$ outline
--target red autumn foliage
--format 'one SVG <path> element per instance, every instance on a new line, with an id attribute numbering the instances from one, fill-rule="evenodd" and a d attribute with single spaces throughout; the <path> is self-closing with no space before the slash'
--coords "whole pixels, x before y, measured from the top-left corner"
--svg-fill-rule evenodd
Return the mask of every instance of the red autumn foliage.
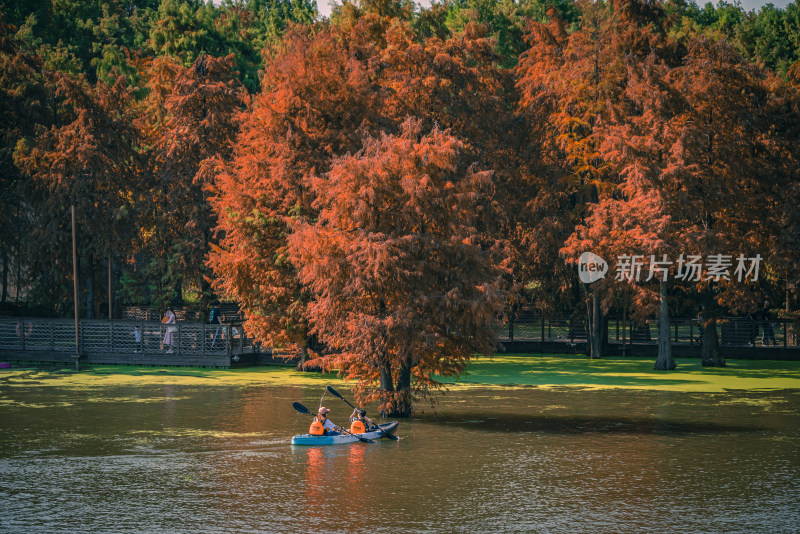
<path id="1" fill-rule="evenodd" d="M 299 268 L 300 279 L 316 297 L 309 306 L 313 330 L 333 352 L 322 360 L 327 369 L 337 369 L 346 379 L 358 381 L 357 392 L 364 400 L 379 400 L 383 413 L 408 416 L 415 395 L 427 396 L 428 392 L 442 386 L 434 377 L 461 372 L 474 353 L 490 354 L 493 348 L 495 312 L 504 300 L 503 283 L 504 267 L 497 259 L 499 250 L 486 250 L 475 227 L 476 207 L 485 201 L 483 193 L 491 181 L 491 173 L 475 171 L 460 158 L 463 144 L 448 133 L 436 129 L 424 135 L 418 120 L 405 121 L 400 134 L 365 139 L 362 151 L 336 159 L 327 175 L 308 180 L 317 197 L 318 217 L 314 223 L 302 223 L 290 239 L 292 259 Z"/>
<path id="2" fill-rule="evenodd" d="M 781 191 L 791 183 L 793 170 L 786 163 L 785 143 L 773 125 L 777 104 L 767 88 L 771 80 L 755 67 L 747 64 L 727 45 L 700 39 L 692 41 L 682 65 L 672 67 L 652 55 L 628 66 L 630 83 L 620 101 L 619 110 L 598 133 L 602 157 L 617 169 L 622 179 L 616 194 L 595 204 L 584 225 L 579 225 L 564 251 L 573 255 L 589 249 L 611 259 L 623 254 L 640 254 L 646 259 L 667 257 L 673 261 L 693 255 L 731 254 L 734 262 L 739 253 L 750 259 L 760 254 L 766 266 L 771 263 L 774 236 L 771 220 L 779 213 L 776 203 Z M 698 282 L 671 282 L 709 295 L 707 318 L 715 315 L 714 306 L 726 305 L 728 309 L 752 312 L 757 305 L 752 290 L 759 285 L 734 278 L 717 280 L 704 274 Z M 715 329 L 706 328 L 712 337 L 704 344 L 706 365 L 724 365 L 715 348 Z M 635 285 L 641 306 L 654 299 L 654 291 Z M 669 276 L 674 281 L 674 268 Z"/>
<path id="3" fill-rule="evenodd" d="M 295 266 L 289 260 L 287 239 L 292 230 L 293 221 L 302 216 L 314 217 L 313 194 L 304 180 L 314 173 L 327 171 L 332 157 L 361 147 L 359 130 L 373 113 L 375 99 L 363 64 L 352 59 L 332 31 L 320 29 L 317 34 L 299 26 L 285 37 L 282 50 L 271 59 L 264 76 L 265 88 L 244 117 L 232 160 L 223 167 L 216 181 L 217 192 L 211 203 L 219 220 L 220 244 L 212 249 L 208 262 L 216 273 L 215 288 L 225 296 L 239 302 L 247 314 L 247 329 L 268 345 L 290 356 L 306 349 L 309 342 L 306 305 L 310 297 L 298 280 Z"/>
<path id="4" fill-rule="evenodd" d="M 236 77 L 235 62 L 232 55 L 222 58 L 202 55 L 189 67 L 183 67 L 170 59 L 162 58 L 154 60 L 149 68 L 147 86 L 151 90 L 143 106 L 143 119 L 139 121 L 143 137 L 153 144 L 148 154 L 148 176 L 153 177 L 148 189 L 152 194 L 144 200 L 152 217 L 149 222 L 152 232 L 147 245 L 159 276 L 179 285 L 185 280 L 203 286 L 206 274 L 205 260 L 213 241 L 212 234 L 216 221 L 208 202 L 218 160 L 229 159 L 237 128 L 236 116 L 243 108 L 247 100 L 244 90 Z M 207 290 L 204 298 L 210 299 Z"/>

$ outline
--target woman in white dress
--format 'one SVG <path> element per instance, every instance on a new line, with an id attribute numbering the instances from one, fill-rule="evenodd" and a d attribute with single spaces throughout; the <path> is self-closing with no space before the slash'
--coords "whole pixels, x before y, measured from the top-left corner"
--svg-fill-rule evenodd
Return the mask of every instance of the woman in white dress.
<path id="1" fill-rule="evenodd" d="M 168 307 L 164 317 L 161 322 L 168 325 L 166 328 L 166 333 L 163 340 L 163 346 L 167 349 L 165 353 L 169 354 L 173 353 L 174 343 L 174 334 L 177 330 L 177 326 L 170 326 L 176 324 L 176 316 L 172 307 Z"/>

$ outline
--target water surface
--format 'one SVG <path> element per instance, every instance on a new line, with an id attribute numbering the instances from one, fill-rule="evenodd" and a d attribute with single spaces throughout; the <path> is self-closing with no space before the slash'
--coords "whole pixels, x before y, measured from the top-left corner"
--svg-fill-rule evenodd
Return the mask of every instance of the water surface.
<path id="1" fill-rule="evenodd" d="M 398 441 L 315 448 L 290 446 L 290 436 L 307 431 L 309 419 L 291 409 L 293 400 L 316 408 L 325 386 L 194 385 L 145 385 L 81 387 L 0 385 L 0 532 L 356 532 L 366 528 L 381 532 L 795 532 L 800 521 L 800 395 L 799 391 L 701 393 L 607 390 L 471 387 L 452 392 L 435 408 L 400 424 Z M 324 400 L 337 424 L 345 422 L 351 409 L 329 394 Z"/>

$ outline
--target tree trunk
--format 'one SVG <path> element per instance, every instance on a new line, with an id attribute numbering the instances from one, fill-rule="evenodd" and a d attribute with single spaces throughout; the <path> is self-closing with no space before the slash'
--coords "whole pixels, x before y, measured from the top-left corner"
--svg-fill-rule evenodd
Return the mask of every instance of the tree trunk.
<path id="1" fill-rule="evenodd" d="M 605 355 L 608 353 L 609 343 L 609 336 L 608 332 L 609 322 L 609 318 L 607 314 L 602 314 L 600 320 L 600 339 L 599 343 L 601 354 Z"/>
<path id="2" fill-rule="evenodd" d="M 394 388 L 391 367 L 387 357 L 385 355 L 380 358 L 380 397 L 379 412 L 381 417 L 390 416 L 392 410 L 392 406 L 394 394 Z"/>
<path id="3" fill-rule="evenodd" d="M 172 304 L 175 306 L 183 306 L 184 302 L 183 297 L 183 277 L 179 276 L 175 282 L 173 287 L 173 291 Z"/>
<path id="4" fill-rule="evenodd" d="M 16 289 L 15 298 L 15 305 L 18 305 L 21 291 L 22 280 L 21 271 L 21 256 L 22 254 L 21 247 L 17 247 L 17 276 L 15 284 L 15 291 Z"/>
<path id="5" fill-rule="evenodd" d="M 592 306 L 591 334 L 590 336 L 591 346 L 590 359 L 599 359 L 603 357 L 601 343 L 600 327 L 601 327 L 599 298 L 596 287 L 592 292 Z"/>
<path id="6" fill-rule="evenodd" d="M 720 356 L 716 324 L 716 318 L 711 318 L 705 323 L 702 341 L 703 345 L 702 350 L 702 366 L 715 367 L 723 367 L 726 365 L 724 356 Z"/>
<path id="7" fill-rule="evenodd" d="M 627 323 L 626 325 L 627 317 L 628 299 L 628 295 L 627 290 L 623 295 L 623 305 L 622 328 L 622 342 L 623 346 L 622 350 L 623 352 L 623 356 L 627 356 L 627 347 L 628 337 L 626 334 Z"/>
<path id="8" fill-rule="evenodd" d="M 411 370 L 412 364 L 410 355 L 403 359 L 399 370 L 396 391 L 394 397 L 393 408 L 390 414 L 391 417 L 410 417 L 411 413 Z"/>
<path id="9" fill-rule="evenodd" d="M 667 285 L 666 281 L 660 281 L 660 305 L 659 322 L 658 345 L 658 352 L 657 359 L 654 366 L 654 370 L 674 370 L 676 366 L 671 350 L 671 342 L 670 321 L 667 297 Z"/>
<path id="10" fill-rule="evenodd" d="M 215 299 L 214 298 L 213 291 L 210 283 L 208 279 L 204 276 L 202 276 L 200 281 L 201 287 L 201 305 L 203 310 L 208 310 Z"/>
<path id="11" fill-rule="evenodd" d="M 113 290 L 112 267 L 112 259 L 109 251 L 108 258 L 107 270 L 108 296 L 108 308 L 107 312 L 109 321 L 113 319 Z"/>
<path id="12" fill-rule="evenodd" d="M 93 259 L 90 257 L 86 263 L 87 264 L 86 273 L 86 319 L 94 319 L 94 267 L 95 267 Z"/>
<path id="13" fill-rule="evenodd" d="M 301 356 L 300 361 L 297 367 L 298 372 L 299 371 L 305 371 L 305 367 L 304 366 L 307 360 L 307 344 L 305 344 L 301 349 Z"/>
<path id="14" fill-rule="evenodd" d="M 785 301 L 784 310 L 787 315 L 790 311 L 790 287 L 788 282 L 786 282 L 785 289 Z"/>
<path id="15" fill-rule="evenodd" d="M 8 255 L 6 251 L 7 250 L 3 250 L 2 259 L 2 267 L 3 271 L 2 278 L 2 295 L 0 299 L 0 304 L 5 304 L 7 299 L 8 285 L 8 274 L 9 268 Z"/>

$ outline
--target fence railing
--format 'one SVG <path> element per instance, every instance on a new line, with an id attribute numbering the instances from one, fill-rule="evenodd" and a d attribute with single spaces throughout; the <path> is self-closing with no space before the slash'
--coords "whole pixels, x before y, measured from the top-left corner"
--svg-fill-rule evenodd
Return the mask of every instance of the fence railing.
<path id="1" fill-rule="evenodd" d="M 127 306 L 122 309 L 122 319 L 129 321 L 160 321 L 164 311 L 154 307 L 140 306 Z M 238 304 L 232 303 L 225 303 L 219 306 L 220 314 L 227 322 L 234 323 L 241 322 L 243 317 Z M 199 311 L 176 308 L 174 310 L 178 321 L 183 322 L 203 322 L 206 318 Z"/>
<path id="2" fill-rule="evenodd" d="M 796 320 L 778 319 L 766 324 L 762 321 L 738 317 L 724 317 L 717 319 L 717 327 L 720 343 L 725 346 L 760 346 L 797 347 L 800 340 L 800 326 Z M 584 342 L 588 340 L 586 318 L 577 316 L 545 317 L 531 313 L 521 315 L 516 321 L 502 326 L 498 331 L 498 338 L 503 341 L 514 340 L 520 341 L 573 342 Z M 629 320 L 623 321 L 621 317 L 609 317 L 607 328 L 608 342 L 639 344 L 656 344 L 658 336 L 658 326 L 656 321 L 649 321 L 643 324 L 633 323 Z M 670 318 L 670 337 L 673 343 L 697 345 L 701 343 L 703 328 L 696 318 Z"/>
<path id="3" fill-rule="evenodd" d="M 131 307 L 126 307 L 122 309 L 122 319 L 128 321 L 142 321 L 146 322 L 155 321 L 159 321 L 163 315 L 157 308 L 133 306 Z M 177 320 L 181 322 L 189 321 L 194 322 L 202 322 L 203 318 L 198 311 L 187 310 L 178 308 L 174 310 Z"/>
<path id="4" fill-rule="evenodd" d="M 169 325 L 151 321 L 131 321 L 81 320 L 79 324 L 80 353 L 172 354 L 190 356 L 214 356 L 243 354 L 254 349 L 253 339 L 248 336 L 240 323 L 228 323 L 218 325 L 188 322 Z M 0 351 L 30 351 L 75 353 L 74 321 L 68 319 L 15 318 L 0 317 Z M 800 326 L 795 320 L 777 319 L 768 325 L 748 318 L 718 318 L 718 330 L 720 342 L 723 346 L 756 346 L 797 347 L 800 340 Z M 547 318 L 531 314 L 498 328 L 498 338 L 503 341 L 587 342 L 587 321 L 579 316 Z M 609 343 L 656 344 L 658 336 L 658 326 L 650 323 L 640 324 L 623 321 L 621 317 L 609 317 L 607 329 Z M 671 318 L 670 336 L 674 344 L 699 345 L 704 332 L 697 319 Z"/>
<path id="5" fill-rule="evenodd" d="M 169 325 L 156 322 L 137 321 L 80 320 L 79 325 L 79 341 L 81 354 L 114 353 L 171 354 L 193 356 L 213 355 L 217 356 L 242 354 L 253 348 L 253 340 L 247 336 L 241 324 L 228 324 L 178 323 Z M 75 353 L 75 324 L 73 320 L 63 319 L 19 318 L 0 318 L 0 350 L 58 352 Z"/>

